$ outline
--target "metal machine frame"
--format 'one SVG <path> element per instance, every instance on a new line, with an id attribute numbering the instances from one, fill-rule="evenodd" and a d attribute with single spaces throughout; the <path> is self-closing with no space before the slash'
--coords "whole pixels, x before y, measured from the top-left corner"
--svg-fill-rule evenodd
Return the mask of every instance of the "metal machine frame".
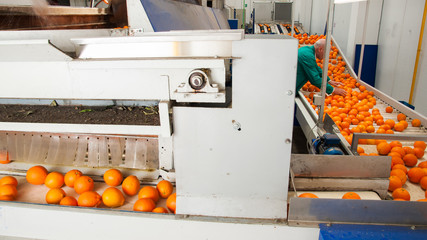
<path id="1" fill-rule="evenodd" d="M 58 99 L 62 103 L 77 101 L 105 101 L 116 100 L 139 104 L 143 100 L 155 101 L 159 103 L 160 126 L 150 126 L 22 123 L 4 122 L 0 123 L 3 132 L 1 145 L 8 147 L 14 163 L 2 166 L 2 172 L 22 174 L 25 167 L 32 164 L 37 146 L 46 146 L 47 155 L 59 148 L 69 152 L 72 144 L 88 146 L 87 160 L 67 160 L 70 166 L 59 166 L 64 163 L 58 158 L 38 159 L 37 163 L 45 165 L 51 170 L 63 171 L 71 167 L 82 167 L 81 163 L 93 168 L 92 174 L 99 175 L 104 167 L 123 167 L 126 171 L 137 172 L 142 178 L 154 181 L 159 177 L 176 180 L 178 215 L 187 215 L 284 221 L 287 217 L 287 195 L 293 119 L 287 116 L 293 112 L 297 45 L 297 40 L 275 36 L 244 36 L 242 31 L 228 31 L 148 33 L 142 36 L 86 39 L 74 39 L 77 58 L 73 59 L 56 48 L 48 40 L 2 41 L 0 45 L 2 49 L 1 66 L 6 92 L 1 96 L 4 101 L 46 101 Z M 138 166 L 138 156 L 128 164 L 114 166 L 105 153 L 105 148 L 116 149 L 111 141 L 117 138 L 137 139 L 149 136 L 158 140 L 159 168 L 155 171 Z M 5 203 L 2 207 L 4 216 L 14 213 L 17 206 L 36 211 L 40 208 L 51 212 L 49 207 L 24 203 L 20 205 Z M 126 154 L 134 151 L 137 156 L 144 148 L 137 143 L 126 147 Z M 272 66 L 282 71 L 259 72 L 258 66 Z M 226 73 L 231 61 L 231 88 L 226 86 Z M 27 147 L 25 152 L 18 154 L 22 142 Z M 260 43 L 268 43 L 268 47 L 256 50 Z M 273 109 L 258 115 L 256 109 Z M 72 136 L 77 134 L 86 136 L 77 141 Z M 98 210 L 99 213 L 109 215 L 111 210 Z M 79 210 L 80 214 L 85 215 L 93 210 Z M 32 91 L 41 86 L 45 91 Z M 5 221 L 5 227 L 13 223 Z M 127 216 L 135 213 L 120 213 Z M 288 72 L 284 80 L 283 71 Z M 16 71 L 23 68 L 27 71 Z"/>

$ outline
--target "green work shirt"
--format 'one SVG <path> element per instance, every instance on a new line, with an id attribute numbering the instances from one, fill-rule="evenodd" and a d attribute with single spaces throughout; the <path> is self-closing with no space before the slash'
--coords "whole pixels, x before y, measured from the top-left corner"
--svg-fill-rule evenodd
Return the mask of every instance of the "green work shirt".
<path id="1" fill-rule="evenodd" d="M 298 53 L 297 75 L 296 84 L 296 92 L 298 92 L 304 85 L 308 81 L 313 85 L 320 89 L 322 82 L 322 69 L 316 64 L 315 50 L 314 46 L 307 46 L 299 48 Z M 327 83 L 326 93 L 331 94 L 334 89 L 331 85 Z M 330 79 L 328 76 L 328 82 Z"/>

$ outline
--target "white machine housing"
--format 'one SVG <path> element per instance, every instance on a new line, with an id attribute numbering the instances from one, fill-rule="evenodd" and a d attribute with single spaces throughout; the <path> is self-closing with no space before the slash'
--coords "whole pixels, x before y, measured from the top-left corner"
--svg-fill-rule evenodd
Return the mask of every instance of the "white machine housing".
<path id="1" fill-rule="evenodd" d="M 0 71 L 2 75 L 3 89 L 0 98 L 8 102 L 59 100 L 63 102 L 84 101 L 105 101 L 118 100 L 136 103 L 146 100 L 159 102 L 160 126 L 115 125 L 0 122 L 0 131 L 31 132 L 62 134 L 81 134 L 103 136 L 153 136 L 158 138 L 159 166 L 155 174 L 145 175 L 152 178 L 165 177 L 176 181 L 177 203 L 177 214 L 264 219 L 283 219 L 287 218 L 288 178 L 290 162 L 293 119 L 297 47 L 297 41 L 279 36 L 244 36 L 242 31 L 184 31 L 156 33 L 147 33 L 140 36 L 82 39 L 71 40 L 76 44 L 77 58 L 72 58 L 55 47 L 48 40 L 0 41 Z M 207 72 L 209 91 L 189 89 L 185 92 L 178 89 L 186 84 L 190 73 L 201 69 Z M 21 154 L 27 158 L 15 159 L 13 164 L 2 168 L 17 168 L 20 162 L 31 163 L 31 154 Z M 226 87 L 226 74 L 231 61 L 231 87 Z M 145 170 L 134 168 L 137 173 Z M 92 154 L 97 162 L 97 154 Z M 101 150 L 100 144 L 95 150 Z"/>

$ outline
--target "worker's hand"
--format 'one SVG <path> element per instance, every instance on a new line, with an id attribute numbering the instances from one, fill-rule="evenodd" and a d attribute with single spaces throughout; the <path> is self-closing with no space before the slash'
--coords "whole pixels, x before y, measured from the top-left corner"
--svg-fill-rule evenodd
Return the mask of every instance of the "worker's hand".
<path id="1" fill-rule="evenodd" d="M 335 87 L 333 93 L 334 94 L 338 95 L 345 96 L 347 95 L 347 91 L 341 88 Z"/>
<path id="2" fill-rule="evenodd" d="M 343 83 L 331 80 L 328 82 L 328 83 L 333 86 L 337 87 L 340 86 L 344 86 L 344 84 Z"/>

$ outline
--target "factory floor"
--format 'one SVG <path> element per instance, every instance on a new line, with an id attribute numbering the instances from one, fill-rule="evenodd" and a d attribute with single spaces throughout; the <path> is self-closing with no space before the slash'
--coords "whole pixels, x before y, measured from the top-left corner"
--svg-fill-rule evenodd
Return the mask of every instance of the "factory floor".
<path id="1" fill-rule="evenodd" d="M 291 149 L 292 154 L 308 154 L 307 145 L 307 139 L 306 139 L 301 127 L 299 126 L 295 126 L 293 127 L 292 146 L 292 151 Z"/>

